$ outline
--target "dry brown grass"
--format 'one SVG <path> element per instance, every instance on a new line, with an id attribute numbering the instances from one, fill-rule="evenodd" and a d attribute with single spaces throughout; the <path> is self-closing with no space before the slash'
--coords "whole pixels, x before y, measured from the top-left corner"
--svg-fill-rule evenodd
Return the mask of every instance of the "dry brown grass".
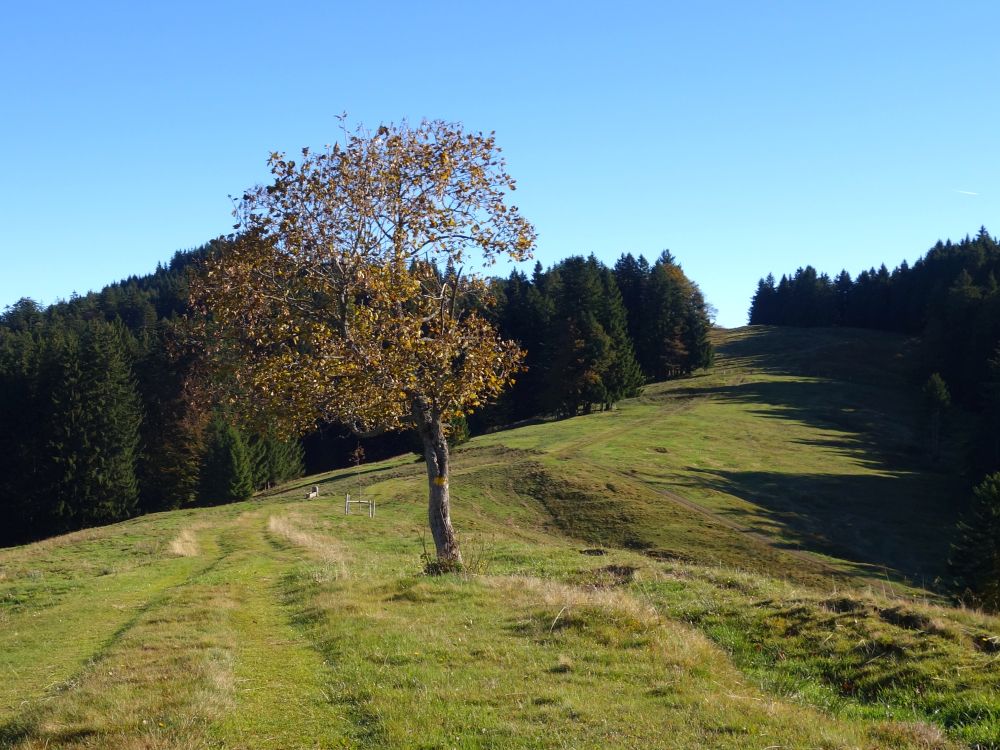
<path id="1" fill-rule="evenodd" d="M 200 551 L 199 545 L 193 528 L 184 528 L 180 534 L 169 543 L 168 548 L 172 554 L 183 557 L 194 557 L 198 555 Z"/>
<path id="2" fill-rule="evenodd" d="M 299 526 L 300 520 L 292 516 L 272 516 L 268 520 L 268 531 L 274 535 L 308 551 L 326 565 L 334 569 L 336 576 L 342 578 L 347 576 L 348 569 L 347 565 L 348 555 L 345 546 L 333 538 L 307 531 Z"/>
<path id="3" fill-rule="evenodd" d="M 108 527 L 97 527 L 72 532 L 4 550 L 7 564 L 15 564 L 23 560 L 36 559 L 42 553 L 65 546 L 96 540 L 108 536 Z M 16 574 L 11 576 L 17 578 Z"/>
<path id="4" fill-rule="evenodd" d="M 607 621 L 623 633 L 628 631 L 647 634 L 651 639 L 652 647 L 664 664 L 671 664 L 678 668 L 692 668 L 699 664 L 728 664 L 727 659 L 717 647 L 698 630 L 666 617 L 649 601 L 636 594 L 619 589 L 572 585 L 553 580 L 528 576 L 510 576 L 506 577 L 486 577 L 482 579 L 487 585 L 502 592 L 502 598 L 527 610 L 547 610 L 551 617 L 546 627 L 550 632 L 570 622 Z"/>
<path id="5" fill-rule="evenodd" d="M 567 611 L 574 608 L 589 607 L 624 613 L 647 625 L 656 625 L 660 623 L 660 616 L 655 608 L 626 593 L 612 589 L 570 585 L 553 580 L 527 576 L 497 576 L 482 579 L 490 586 L 499 589 L 509 596 L 529 594 L 544 606 L 560 607 Z"/>

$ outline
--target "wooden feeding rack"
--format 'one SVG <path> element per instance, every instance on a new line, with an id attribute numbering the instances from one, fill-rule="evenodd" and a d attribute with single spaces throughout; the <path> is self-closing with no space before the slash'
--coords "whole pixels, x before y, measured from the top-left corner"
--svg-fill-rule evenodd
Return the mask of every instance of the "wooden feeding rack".
<path id="1" fill-rule="evenodd" d="M 351 505 L 365 505 L 368 509 L 368 514 L 370 518 L 374 518 L 375 512 L 375 498 L 373 497 L 357 495 L 353 499 L 350 493 L 347 493 L 345 497 L 345 515 L 349 515 Z"/>

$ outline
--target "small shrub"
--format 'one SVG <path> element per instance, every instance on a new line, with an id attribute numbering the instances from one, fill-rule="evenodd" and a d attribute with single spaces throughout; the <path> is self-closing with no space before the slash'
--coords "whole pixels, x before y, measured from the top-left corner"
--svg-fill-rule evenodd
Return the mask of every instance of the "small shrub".
<path id="1" fill-rule="evenodd" d="M 461 572 L 466 568 L 461 561 L 441 559 L 427 552 L 426 545 L 420 559 L 423 563 L 423 571 L 425 575 L 432 576 L 437 576 Z"/>
<path id="2" fill-rule="evenodd" d="M 835 598 L 822 602 L 822 606 L 832 612 L 841 614 L 862 612 L 867 608 L 864 602 L 844 596 Z"/>

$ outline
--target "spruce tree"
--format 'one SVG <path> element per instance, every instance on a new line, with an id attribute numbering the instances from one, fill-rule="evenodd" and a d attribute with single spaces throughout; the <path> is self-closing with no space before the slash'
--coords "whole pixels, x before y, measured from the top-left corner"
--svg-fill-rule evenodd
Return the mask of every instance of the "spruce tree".
<path id="1" fill-rule="evenodd" d="M 120 324 L 92 326 L 85 339 L 83 365 L 92 375 L 91 382 L 94 388 L 89 397 L 99 412 L 94 426 L 98 436 L 94 443 L 98 447 L 95 465 L 101 497 L 94 514 L 86 517 L 86 523 L 102 523 L 129 517 L 137 512 L 138 491 L 137 464 L 140 451 L 140 427 L 142 420 L 142 408 L 128 352 L 134 341 L 126 329 Z"/>
<path id="2" fill-rule="evenodd" d="M 527 418 L 546 411 L 547 407 L 544 397 L 549 367 L 547 353 L 547 340 L 554 313 L 554 299 L 546 291 L 550 285 L 545 283 L 545 275 L 537 263 L 532 280 L 515 271 L 502 285 L 502 294 L 496 312 L 497 326 L 504 336 L 516 341 L 525 352 L 524 369 L 517 377 L 514 387 L 504 393 L 495 406 L 487 407 L 485 414 L 476 413 L 472 418 L 476 424 L 486 417 L 493 419 L 492 424 L 503 424 Z"/>
<path id="3" fill-rule="evenodd" d="M 591 411 L 593 404 L 606 404 L 607 390 L 603 381 L 603 375 L 613 359 L 612 342 L 592 313 L 584 313 L 569 319 L 556 331 L 551 354 L 551 372 L 553 376 L 548 385 L 548 399 L 554 411 L 563 416 L 570 416 Z"/>
<path id="4" fill-rule="evenodd" d="M 650 270 L 649 264 L 641 254 L 637 260 L 630 253 L 621 255 L 614 267 L 614 276 L 620 291 L 623 305 L 626 311 L 628 332 L 633 345 L 641 339 L 643 326 L 645 319 L 643 307 Z"/>
<path id="5" fill-rule="evenodd" d="M 928 455 L 933 462 L 940 459 L 943 424 L 945 415 L 951 404 L 950 393 L 946 383 L 939 373 L 930 374 L 922 389 L 922 415 L 925 439 Z"/>
<path id="6" fill-rule="evenodd" d="M 249 452 L 244 438 L 234 426 L 220 416 L 216 416 L 209 426 L 206 442 L 206 448 L 202 463 L 200 497 L 202 502 L 211 504 L 238 501 L 250 497 L 254 489 L 254 477 Z"/>
<path id="7" fill-rule="evenodd" d="M 619 338 L 623 347 L 627 341 L 620 299 L 610 300 L 597 260 L 592 256 L 586 259 L 576 255 L 563 261 L 547 275 L 546 286 L 554 301 L 554 310 L 548 335 L 547 368 L 548 375 L 546 389 L 549 408 L 565 416 L 590 411 L 594 403 L 603 406 L 621 397 L 608 391 L 609 383 L 616 389 L 630 388 L 628 364 L 625 360 L 628 352 L 622 351 L 623 364 L 617 372 L 609 374 L 617 358 L 614 338 L 605 330 L 604 322 L 619 327 Z"/>
<path id="8" fill-rule="evenodd" d="M 850 297 L 853 284 L 850 274 L 846 270 L 842 270 L 834 282 L 834 294 L 835 318 L 834 322 L 838 325 L 842 325 L 846 324 L 850 302 Z"/>
<path id="9" fill-rule="evenodd" d="M 80 342 L 76 335 L 60 327 L 50 331 L 47 337 L 40 367 L 40 389 L 46 396 L 42 417 L 45 427 L 45 464 L 39 473 L 41 487 L 38 494 L 39 500 L 35 510 L 37 524 L 45 528 L 48 533 L 67 531 L 81 524 L 80 511 L 87 493 L 85 471 L 82 463 L 90 448 L 87 428 L 87 414 L 83 393 L 83 376 L 80 359 Z"/>
<path id="10" fill-rule="evenodd" d="M 688 358 L 684 372 L 689 375 L 693 370 L 711 366 L 714 358 L 714 351 L 710 340 L 711 322 L 709 315 L 708 308 L 701 291 L 694 282 L 690 282 L 685 312 L 685 347 L 688 353 Z"/>
<path id="11" fill-rule="evenodd" d="M 273 434 L 253 434 L 246 442 L 248 459 L 251 467 L 252 482 L 255 489 L 266 489 L 302 475 L 304 471 L 302 448 L 298 440 L 281 440 Z"/>
<path id="12" fill-rule="evenodd" d="M 632 340 L 629 335 L 627 316 L 615 275 L 608 269 L 602 267 L 600 273 L 603 290 L 603 304 L 600 311 L 601 324 L 611 341 L 612 359 L 602 377 L 605 390 L 605 408 L 609 408 L 620 399 L 637 396 L 645 378 L 635 356 Z"/>
<path id="13" fill-rule="evenodd" d="M 200 464 L 204 449 L 204 435 L 209 416 L 188 393 L 192 364 L 189 357 L 183 357 L 171 351 L 174 331 L 172 322 L 162 320 L 152 328 L 148 328 L 141 333 L 136 369 L 145 413 L 142 428 L 143 451 L 139 461 L 140 503 L 144 512 L 174 509 L 197 502 Z"/>
<path id="14" fill-rule="evenodd" d="M 1000 609 L 1000 472 L 988 476 L 974 489 L 972 504 L 965 518 L 959 523 L 955 542 L 952 547 L 949 565 L 959 594 L 973 603 L 994 610 Z"/>
<path id="15" fill-rule="evenodd" d="M 48 449 L 51 465 L 47 472 L 46 507 L 54 531 L 121 520 L 137 513 L 138 487 L 136 468 L 139 451 L 139 429 L 142 417 L 141 407 L 124 340 L 128 334 L 121 325 L 95 320 L 86 325 L 79 334 L 70 329 L 54 331 L 48 354 L 48 381 L 45 387 L 50 399 L 47 417 Z"/>
<path id="16" fill-rule="evenodd" d="M 774 308 L 774 297 L 776 293 L 774 276 L 768 273 L 768 277 L 759 280 L 757 289 L 752 300 L 747 322 L 751 325 L 772 325 L 777 323 Z"/>
<path id="17" fill-rule="evenodd" d="M 39 342 L 30 330 L 17 331 L 0 328 L 0 443 L 0 546 L 24 541 L 43 532 L 37 525 L 39 465 L 44 456 L 45 422 L 40 418 L 41 412 L 37 384 L 37 371 L 39 359 Z"/>
<path id="18" fill-rule="evenodd" d="M 249 436 L 245 442 L 252 480 L 252 484 L 255 490 L 268 489 L 271 485 L 271 477 L 269 464 L 268 436 L 256 433 Z"/>
<path id="19" fill-rule="evenodd" d="M 687 320 L 685 300 L 689 297 L 690 287 L 687 279 L 669 251 L 664 251 L 652 268 L 646 291 L 645 307 L 647 318 L 643 339 L 640 343 L 641 361 L 643 369 L 649 377 L 657 380 L 678 375 L 689 370 L 686 328 Z"/>
<path id="20" fill-rule="evenodd" d="M 985 441 L 988 464 L 992 470 L 1000 469 L 1000 347 L 998 347 L 987 362 L 987 373 L 983 386 L 983 392 L 984 412 L 981 419 L 982 429 L 985 434 Z"/>

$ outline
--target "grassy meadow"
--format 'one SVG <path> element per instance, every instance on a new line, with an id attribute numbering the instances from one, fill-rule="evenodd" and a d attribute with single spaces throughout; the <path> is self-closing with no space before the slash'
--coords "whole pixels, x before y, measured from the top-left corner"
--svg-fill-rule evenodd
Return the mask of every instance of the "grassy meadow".
<path id="1" fill-rule="evenodd" d="M 426 524 L 426 478 L 414 455 L 301 480 L 244 503 L 153 515 L 0 552 L 0 748 L 771 748 L 1000 748 L 1000 619 L 948 605 L 940 588 L 951 530 L 969 487 L 947 452 L 964 439 L 961 417 L 954 418 L 940 467 L 927 467 L 919 440 L 917 400 L 908 375 L 913 360 L 905 338 L 870 331 L 746 328 L 719 332 L 717 365 L 690 378 L 655 385 L 611 411 L 478 437 L 455 452 L 452 478 L 453 515 L 468 565 L 464 574 L 421 576 Z M 375 518 L 343 512 L 343 493 L 362 491 L 378 500 Z M 321 488 L 320 499 L 303 499 L 313 483 Z"/>

